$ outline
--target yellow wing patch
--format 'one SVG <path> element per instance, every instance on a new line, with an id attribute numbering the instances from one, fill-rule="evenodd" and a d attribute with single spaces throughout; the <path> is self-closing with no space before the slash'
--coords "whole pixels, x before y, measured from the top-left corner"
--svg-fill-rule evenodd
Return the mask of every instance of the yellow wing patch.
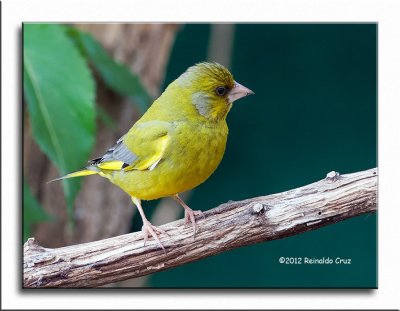
<path id="1" fill-rule="evenodd" d="M 139 160 L 134 163 L 134 165 L 128 166 L 124 168 L 125 171 L 134 170 L 147 170 L 145 169 L 153 170 L 161 160 L 164 154 L 170 138 L 169 138 L 168 134 L 164 136 L 160 137 L 155 141 L 153 143 L 153 153 L 151 156 L 145 157 L 142 159 L 137 159 Z"/>
<path id="2" fill-rule="evenodd" d="M 124 165 L 124 162 L 120 161 L 110 161 L 108 162 L 104 162 L 97 164 L 97 167 L 104 170 L 121 170 L 123 165 Z"/>
<path id="3" fill-rule="evenodd" d="M 164 156 L 170 141 L 170 137 L 169 133 L 173 130 L 174 126 L 172 123 L 161 121 L 150 121 L 143 123 L 137 123 L 117 144 L 116 148 L 111 148 L 102 158 L 100 162 L 95 164 L 100 170 L 111 171 L 152 170 L 157 167 L 158 164 Z M 128 160 L 130 155 L 132 155 L 132 161 Z"/>

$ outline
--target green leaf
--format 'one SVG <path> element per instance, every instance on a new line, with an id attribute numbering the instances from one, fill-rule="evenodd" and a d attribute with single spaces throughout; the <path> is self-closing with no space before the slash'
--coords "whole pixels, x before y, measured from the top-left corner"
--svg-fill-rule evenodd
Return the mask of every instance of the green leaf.
<path id="1" fill-rule="evenodd" d="M 88 58 L 100 75 L 108 87 L 109 87 L 121 95 L 125 96 L 132 97 L 142 113 L 145 112 L 151 103 L 152 99 L 145 88 L 142 84 L 139 77 L 131 73 L 131 71 L 124 65 L 114 60 L 94 38 L 89 34 L 70 27 L 68 32 L 82 52 Z"/>
<path id="2" fill-rule="evenodd" d="M 24 60 L 23 67 L 24 94 L 26 99 L 33 131 L 33 137 L 43 151 L 57 167 L 62 175 L 81 168 L 85 164 L 94 143 L 95 121 L 95 87 L 92 75 L 85 61 L 66 33 L 65 27 L 55 24 L 24 24 L 23 32 L 24 48 L 23 56 Z M 64 192 L 67 198 L 68 210 L 71 216 L 74 199 L 79 189 L 80 179 L 64 180 Z"/>
<path id="3" fill-rule="evenodd" d="M 53 220 L 54 217 L 46 213 L 33 195 L 27 183 L 24 180 L 23 189 L 23 243 L 30 237 L 31 237 L 31 233 L 32 225 L 45 221 Z"/>

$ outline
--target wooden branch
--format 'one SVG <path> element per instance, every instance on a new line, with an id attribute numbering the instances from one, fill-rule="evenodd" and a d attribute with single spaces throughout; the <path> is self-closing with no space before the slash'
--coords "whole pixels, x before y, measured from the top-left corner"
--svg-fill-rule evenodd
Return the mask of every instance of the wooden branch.
<path id="1" fill-rule="evenodd" d="M 356 216 L 377 211 L 377 168 L 345 175 L 334 172 L 329 173 L 325 179 L 309 185 L 281 193 L 235 202 L 229 202 L 203 213 L 206 219 L 198 218 L 198 232 L 194 240 L 191 225 L 179 220 L 161 226 L 170 236 L 161 235 L 161 240 L 166 250 L 165 254 L 152 238 L 144 247 L 141 233 L 133 233 L 93 242 L 54 249 L 44 248 L 36 244 L 34 238 L 30 238 L 24 245 L 24 288 L 47 287 L 94 287 L 114 282 L 145 275 L 164 270 L 243 246 L 282 238 L 311 230 Z"/>

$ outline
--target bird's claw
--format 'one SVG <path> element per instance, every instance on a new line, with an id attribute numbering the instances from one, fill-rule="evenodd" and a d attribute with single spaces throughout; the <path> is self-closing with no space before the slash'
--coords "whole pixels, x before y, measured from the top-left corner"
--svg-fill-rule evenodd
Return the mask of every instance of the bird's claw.
<path id="1" fill-rule="evenodd" d="M 163 249 L 164 253 L 166 253 L 165 249 L 158 237 L 157 234 L 164 234 L 169 237 L 169 235 L 167 232 L 160 228 L 153 225 L 148 221 L 143 222 L 142 231 L 144 235 L 144 246 L 145 246 L 149 236 L 151 235 L 158 243 L 161 248 Z"/>
<path id="2" fill-rule="evenodd" d="M 194 238 L 197 231 L 197 226 L 195 216 L 202 216 L 203 219 L 205 219 L 205 217 L 202 211 L 200 210 L 194 211 L 188 208 L 186 208 L 185 211 L 185 224 L 187 224 L 190 222 L 192 223 L 192 227 L 194 232 L 193 236 Z"/>

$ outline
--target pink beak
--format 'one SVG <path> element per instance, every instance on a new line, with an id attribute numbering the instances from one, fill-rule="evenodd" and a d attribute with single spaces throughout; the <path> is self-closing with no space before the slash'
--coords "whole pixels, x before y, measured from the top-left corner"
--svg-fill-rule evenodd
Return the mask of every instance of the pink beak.
<path id="1" fill-rule="evenodd" d="M 255 94 L 254 92 L 246 87 L 235 81 L 233 89 L 231 90 L 230 91 L 228 95 L 229 102 L 233 103 L 234 101 L 246 96 L 249 95 Z"/>

